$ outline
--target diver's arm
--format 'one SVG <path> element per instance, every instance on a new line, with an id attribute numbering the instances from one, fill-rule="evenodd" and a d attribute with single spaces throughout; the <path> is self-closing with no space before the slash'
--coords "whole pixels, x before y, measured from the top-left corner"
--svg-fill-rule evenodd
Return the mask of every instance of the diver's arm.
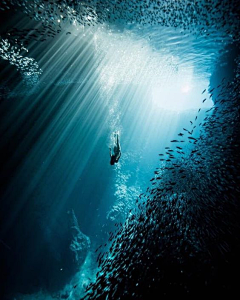
<path id="1" fill-rule="evenodd" d="M 117 158 L 117 162 L 118 162 L 121 156 L 121 152 L 119 152 L 119 154 Z"/>
<path id="2" fill-rule="evenodd" d="M 119 151 L 117 157 L 117 159 L 118 161 L 121 156 L 121 151 Z"/>

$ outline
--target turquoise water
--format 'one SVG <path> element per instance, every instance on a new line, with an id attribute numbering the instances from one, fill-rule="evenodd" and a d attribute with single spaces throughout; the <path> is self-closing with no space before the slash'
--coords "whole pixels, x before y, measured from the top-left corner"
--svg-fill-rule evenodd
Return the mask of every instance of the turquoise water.
<path id="1" fill-rule="evenodd" d="M 239 170 L 237 150 L 239 133 L 238 93 L 239 65 L 239 22 L 236 2 L 200 1 L 193 2 L 183 1 L 138 1 L 106 2 L 94 1 L 74 3 L 67 1 L 9 1 L 1 4 L 2 12 L 0 49 L 1 65 L 0 87 L 1 139 L 1 215 L 0 247 L 5 281 L 1 296 L 5 299 L 79 299 L 85 295 L 89 299 L 145 299 L 147 294 L 173 295 L 172 284 L 177 294 L 194 296 L 201 288 L 206 295 L 217 289 L 214 281 L 219 282 L 219 294 L 236 288 L 235 283 L 230 284 L 225 277 L 226 263 L 238 266 L 237 251 L 232 245 L 239 247 L 238 234 L 238 192 Z M 110 166 L 109 147 L 113 148 L 113 134 L 119 132 L 122 154 L 118 164 Z M 101 251 L 107 253 L 99 264 L 97 258 Z M 121 231 L 108 240 L 117 227 Z M 222 222 L 222 210 L 226 212 L 226 221 Z M 186 273 L 186 277 L 177 277 L 180 271 Z M 162 240 L 157 248 L 154 241 Z M 87 293 L 84 289 L 92 282 Z M 159 252 L 163 260 L 157 260 Z M 134 267 L 126 271 L 126 265 Z M 216 248 L 210 243 L 215 240 Z"/>

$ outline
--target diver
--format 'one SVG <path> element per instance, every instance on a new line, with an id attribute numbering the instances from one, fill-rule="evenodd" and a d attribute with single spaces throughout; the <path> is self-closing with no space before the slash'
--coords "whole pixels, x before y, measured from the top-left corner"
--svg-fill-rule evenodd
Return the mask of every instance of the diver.
<path id="1" fill-rule="evenodd" d="M 110 164 L 113 165 L 118 162 L 121 156 L 121 149 L 119 141 L 119 135 L 116 131 L 114 134 L 115 140 L 115 144 L 113 150 L 113 154 L 110 147 L 109 149 L 110 151 Z"/>

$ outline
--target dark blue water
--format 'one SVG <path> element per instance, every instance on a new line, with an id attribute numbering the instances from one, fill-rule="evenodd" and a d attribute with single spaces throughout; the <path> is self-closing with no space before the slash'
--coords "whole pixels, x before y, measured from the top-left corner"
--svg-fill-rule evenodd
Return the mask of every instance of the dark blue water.
<path id="1" fill-rule="evenodd" d="M 1 201 L 0 217 L 1 299 L 23 300 L 34 299 L 104 299 L 143 299 L 166 296 L 229 295 L 237 289 L 234 275 L 239 266 L 239 153 L 239 29 L 238 4 L 233 1 L 82 1 L 1 1 L 0 73 Z M 110 165 L 109 148 L 114 148 L 114 132 L 119 134 L 122 155 L 118 163 Z"/>

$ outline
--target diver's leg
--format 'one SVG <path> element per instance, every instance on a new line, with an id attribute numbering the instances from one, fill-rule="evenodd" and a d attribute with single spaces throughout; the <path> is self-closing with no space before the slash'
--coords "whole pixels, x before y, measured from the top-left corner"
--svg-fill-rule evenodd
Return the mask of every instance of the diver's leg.
<path id="1" fill-rule="evenodd" d="M 116 143 L 119 148 L 119 136 L 117 132 L 116 134 Z"/>

